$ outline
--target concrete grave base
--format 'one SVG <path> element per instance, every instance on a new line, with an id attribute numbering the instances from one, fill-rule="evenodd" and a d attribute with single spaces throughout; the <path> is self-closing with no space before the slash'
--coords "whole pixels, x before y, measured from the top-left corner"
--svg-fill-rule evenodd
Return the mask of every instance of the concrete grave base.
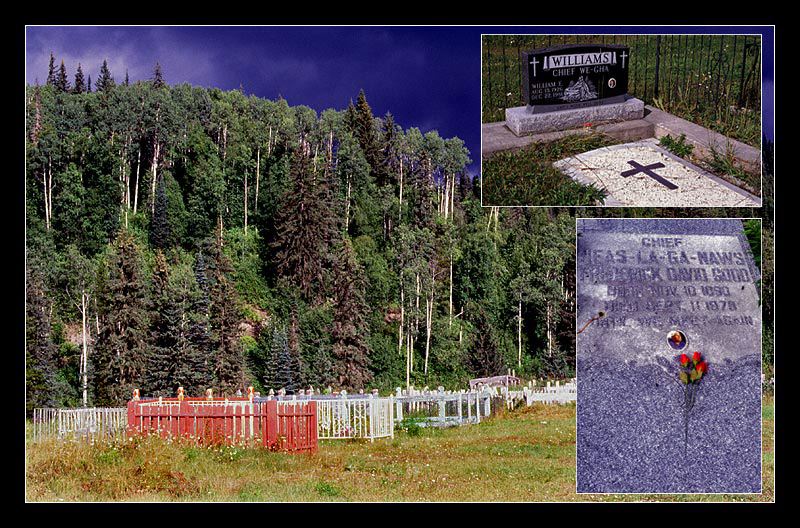
<path id="1" fill-rule="evenodd" d="M 644 115 L 644 102 L 635 98 L 629 98 L 623 102 L 573 109 L 541 113 L 531 113 L 526 106 L 510 108 L 506 109 L 506 125 L 516 136 L 561 131 L 581 127 L 587 123 L 597 124 L 601 122 L 618 121 L 625 121 L 642 119 Z"/>
<path id="2" fill-rule="evenodd" d="M 552 165 L 578 182 L 604 190 L 608 194 L 603 206 L 653 207 L 761 207 L 761 199 L 715 176 L 659 147 L 657 139 L 651 138 L 636 142 L 601 148 L 557 161 Z M 622 176 L 636 167 L 631 161 L 639 165 L 660 165 L 651 172 L 678 187 L 674 189 L 642 171 L 627 177 Z"/>

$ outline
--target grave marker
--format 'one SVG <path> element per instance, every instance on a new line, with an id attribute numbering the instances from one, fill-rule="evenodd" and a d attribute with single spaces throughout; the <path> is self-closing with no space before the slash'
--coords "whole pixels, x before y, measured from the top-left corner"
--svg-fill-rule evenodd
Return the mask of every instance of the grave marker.
<path id="1" fill-rule="evenodd" d="M 753 261 L 740 219 L 577 219 L 577 329 L 590 322 L 576 337 L 578 397 L 577 404 L 577 492 L 582 493 L 759 493 L 761 489 L 761 312 L 757 284 L 760 274 Z M 709 366 L 699 385 L 686 430 L 683 410 L 685 389 L 679 378 L 679 357 L 699 352 Z"/>
<path id="2" fill-rule="evenodd" d="M 637 174 L 641 172 L 649 176 L 663 185 L 672 190 L 677 189 L 678 186 L 667 180 L 653 171 L 653 169 L 666 167 L 663 163 L 659 162 L 647 166 L 643 166 L 635 161 L 629 160 L 627 163 L 635 168 L 633 169 L 621 172 L 621 177 L 628 177 Z"/>
<path id="3" fill-rule="evenodd" d="M 623 101 L 628 87 L 629 57 L 630 52 L 628 47 L 619 45 L 563 45 L 522 52 L 524 64 L 528 65 L 523 71 L 523 88 L 525 101 L 531 111 L 535 113 L 592 106 Z"/>
<path id="4" fill-rule="evenodd" d="M 644 102 L 627 95 L 630 64 L 630 50 L 626 45 L 576 44 L 542 48 L 521 53 L 521 59 L 524 106 L 506 109 L 506 125 L 517 137 L 528 134 L 567 130 L 580 127 L 589 122 L 595 124 L 607 121 L 624 121 L 643 118 L 644 112 Z"/>

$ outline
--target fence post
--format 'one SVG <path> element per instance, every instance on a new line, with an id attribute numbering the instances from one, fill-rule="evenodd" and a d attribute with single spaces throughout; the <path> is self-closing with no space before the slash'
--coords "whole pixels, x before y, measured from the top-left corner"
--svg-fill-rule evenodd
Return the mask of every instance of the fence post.
<path id="1" fill-rule="evenodd" d="M 390 436 L 393 440 L 394 436 L 394 405 L 395 403 L 393 394 L 390 394 L 389 398 L 388 421 L 388 426 L 390 429 Z"/>
<path id="2" fill-rule="evenodd" d="M 277 400 L 270 400 L 264 403 L 265 411 L 266 411 L 263 416 L 264 423 L 262 429 L 264 447 L 271 449 L 278 447 L 278 404 Z"/>
<path id="3" fill-rule="evenodd" d="M 403 418 L 402 397 L 401 388 L 397 387 L 396 390 L 396 414 L 395 419 L 396 419 L 402 422 Z"/>
<path id="4" fill-rule="evenodd" d="M 438 388 L 438 407 L 439 427 L 445 427 L 445 408 L 444 389 L 441 385 Z"/>

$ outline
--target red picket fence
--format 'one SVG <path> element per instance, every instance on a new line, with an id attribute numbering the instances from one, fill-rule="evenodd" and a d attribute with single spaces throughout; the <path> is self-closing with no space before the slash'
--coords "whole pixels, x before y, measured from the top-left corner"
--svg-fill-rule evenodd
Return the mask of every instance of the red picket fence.
<path id="1" fill-rule="evenodd" d="M 181 401 L 177 399 L 145 400 L 131 400 L 128 404 L 128 436 L 148 434 L 154 432 L 163 436 L 181 436 L 197 442 L 202 445 L 260 445 L 266 449 L 293 452 L 316 453 L 318 445 L 316 401 L 296 402 L 271 401 L 252 403 L 247 399 L 217 399 L 211 400 L 186 398 Z"/>

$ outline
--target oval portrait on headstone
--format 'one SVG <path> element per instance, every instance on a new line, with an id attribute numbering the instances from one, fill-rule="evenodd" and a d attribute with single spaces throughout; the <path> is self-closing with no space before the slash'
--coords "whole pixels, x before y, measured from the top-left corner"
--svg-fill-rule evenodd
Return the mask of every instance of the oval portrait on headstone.
<path id="1" fill-rule="evenodd" d="M 616 85 L 616 81 L 615 78 L 610 78 L 608 81 L 608 86 L 613 89 Z"/>
<path id="2" fill-rule="evenodd" d="M 673 349 L 678 350 L 682 350 L 687 347 L 688 341 L 686 336 L 683 332 L 679 331 L 671 331 L 667 336 L 667 340 L 669 344 Z"/>

